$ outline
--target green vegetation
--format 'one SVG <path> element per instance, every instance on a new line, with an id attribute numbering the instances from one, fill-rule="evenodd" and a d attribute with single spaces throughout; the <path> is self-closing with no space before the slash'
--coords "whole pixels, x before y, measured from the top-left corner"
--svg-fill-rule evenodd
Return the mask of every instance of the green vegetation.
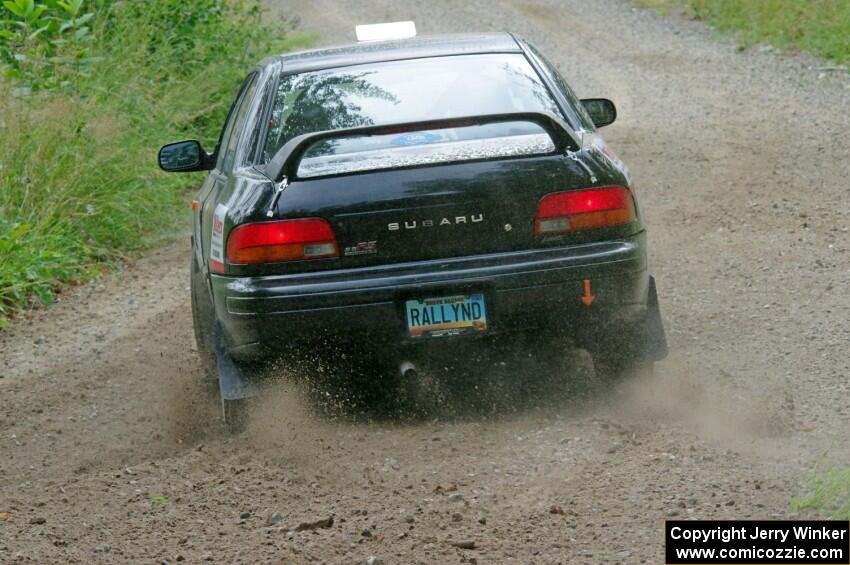
<path id="1" fill-rule="evenodd" d="M 815 510 L 831 519 L 850 520 L 850 468 L 840 469 L 829 468 L 825 471 L 814 473 L 808 481 L 805 495 L 801 497 L 792 499 L 792 509 L 796 510 L 807 509 Z"/>
<path id="2" fill-rule="evenodd" d="M 640 5 L 652 7 L 662 13 L 667 13 L 672 7 L 683 6 L 689 15 L 707 21 L 719 29 L 733 32 L 745 47 L 762 41 L 783 49 L 801 49 L 820 56 L 832 59 L 839 63 L 850 61 L 850 1 L 846 0 L 637 0 Z"/>
<path id="3" fill-rule="evenodd" d="M 63 284 L 95 278 L 111 264 L 182 229 L 188 215 L 186 189 L 198 185 L 201 175 L 166 175 L 158 171 L 155 154 L 161 143 L 185 137 L 199 137 L 208 147 L 214 144 L 234 93 L 251 66 L 266 55 L 307 44 L 309 37 L 284 33 L 269 24 L 257 0 L 158 0 L 152 3 L 103 0 L 7 0 L 0 5 L 0 191 L 0 326 L 17 310 L 41 302 L 50 303 Z"/>

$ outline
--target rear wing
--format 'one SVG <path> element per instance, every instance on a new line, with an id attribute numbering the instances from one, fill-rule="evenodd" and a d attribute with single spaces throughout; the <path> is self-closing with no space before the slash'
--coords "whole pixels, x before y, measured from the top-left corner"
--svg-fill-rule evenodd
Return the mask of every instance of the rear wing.
<path id="1" fill-rule="evenodd" d="M 295 177 L 300 162 L 307 149 L 318 142 L 327 140 L 360 136 L 383 135 L 424 130 L 474 126 L 508 122 L 530 122 L 541 126 L 549 135 L 554 143 L 556 152 L 560 153 L 581 148 L 581 142 L 574 130 L 561 118 L 551 113 L 539 112 L 514 112 L 445 119 L 439 119 L 405 123 L 365 126 L 308 133 L 295 137 L 283 145 L 266 165 L 263 173 L 278 184 L 285 178 L 290 179 Z"/>

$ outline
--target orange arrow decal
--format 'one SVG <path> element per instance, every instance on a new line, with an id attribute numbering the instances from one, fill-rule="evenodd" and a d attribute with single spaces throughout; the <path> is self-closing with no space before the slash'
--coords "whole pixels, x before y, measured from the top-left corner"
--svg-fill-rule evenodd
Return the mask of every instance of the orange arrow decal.
<path id="1" fill-rule="evenodd" d="M 595 299 L 595 296 L 591 292 L 591 283 L 589 279 L 584 279 L 584 294 L 581 299 L 583 303 L 587 306 L 591 305 Z"/>

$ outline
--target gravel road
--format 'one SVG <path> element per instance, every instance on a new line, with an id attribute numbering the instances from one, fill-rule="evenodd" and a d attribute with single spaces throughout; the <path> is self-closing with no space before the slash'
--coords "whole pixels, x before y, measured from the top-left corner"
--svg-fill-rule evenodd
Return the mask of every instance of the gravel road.
<path id="1" fill-rule="evenodd" d="M 552 57 L 581 96 L 610 96 L 620 107 L 620 119 L 604 133 L 635 174 L 650 226 L 652 257 L 672 352 L 652 378 L 605 389 L 595 380 L 582 351 L 529 359 L 521 343 L 472 364 L 481 384 L 424 418 L 396 418 L 363 408 L 317 411 L 319 395 L 288 379 L 258 404 L 244 436 L 230 437 L 218 423 L 192 347 L 186 241 L 159 250 L 97 283 L 66 292 L 60 303 L 0 333 L 0 514 L 0 563 L 268 562 L 385 563 L 659 563 L 663 547 L 664 518 L 776 518 L 793 516 L 789 503 L 814 465 L 850 462 L 849 280 L 850 79 L 844 74 L 818 70 L 823 61 L 756 48 L 742 52 L 698 23 L 656 15 L 618 1 L 403 2 L 305 0 L 272 6 L 326 43 L 352 40 L 354 23 L 414 19 L 421 33 L 509 29 L 530 38 Z"/>

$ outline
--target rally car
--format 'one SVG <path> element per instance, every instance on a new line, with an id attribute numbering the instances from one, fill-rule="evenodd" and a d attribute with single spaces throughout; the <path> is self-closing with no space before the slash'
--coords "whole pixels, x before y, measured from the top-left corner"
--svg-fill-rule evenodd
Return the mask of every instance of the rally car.
<path id="1" fill-rule="evenodd" d="M 519 332 L 569 337 L 589 352 L 600 377 L 616 377 L 665 357 L 667 348 L 654 280 L 648 272 L 646 229 L 631 174 L 596 131 L 616 120 L 615 104 L 602 98 L 579 100 L 552 64 L 528 42 L 508 32 L 410 38 L 367 42 L 275 56 L 262 61 L 244 80 L 214 150 L 208 154 L 195 139 L 169 144 L 160 149 L 159 166 L 166 171 L 210 171 L 193 204 L 191 298 L 198 349 L 215 360 L 225 416 L 234 402 L 255 393 L 248 369 L 256 361 L 337 339 L 393 353 L 407 373 L 427 346 Z"/>

